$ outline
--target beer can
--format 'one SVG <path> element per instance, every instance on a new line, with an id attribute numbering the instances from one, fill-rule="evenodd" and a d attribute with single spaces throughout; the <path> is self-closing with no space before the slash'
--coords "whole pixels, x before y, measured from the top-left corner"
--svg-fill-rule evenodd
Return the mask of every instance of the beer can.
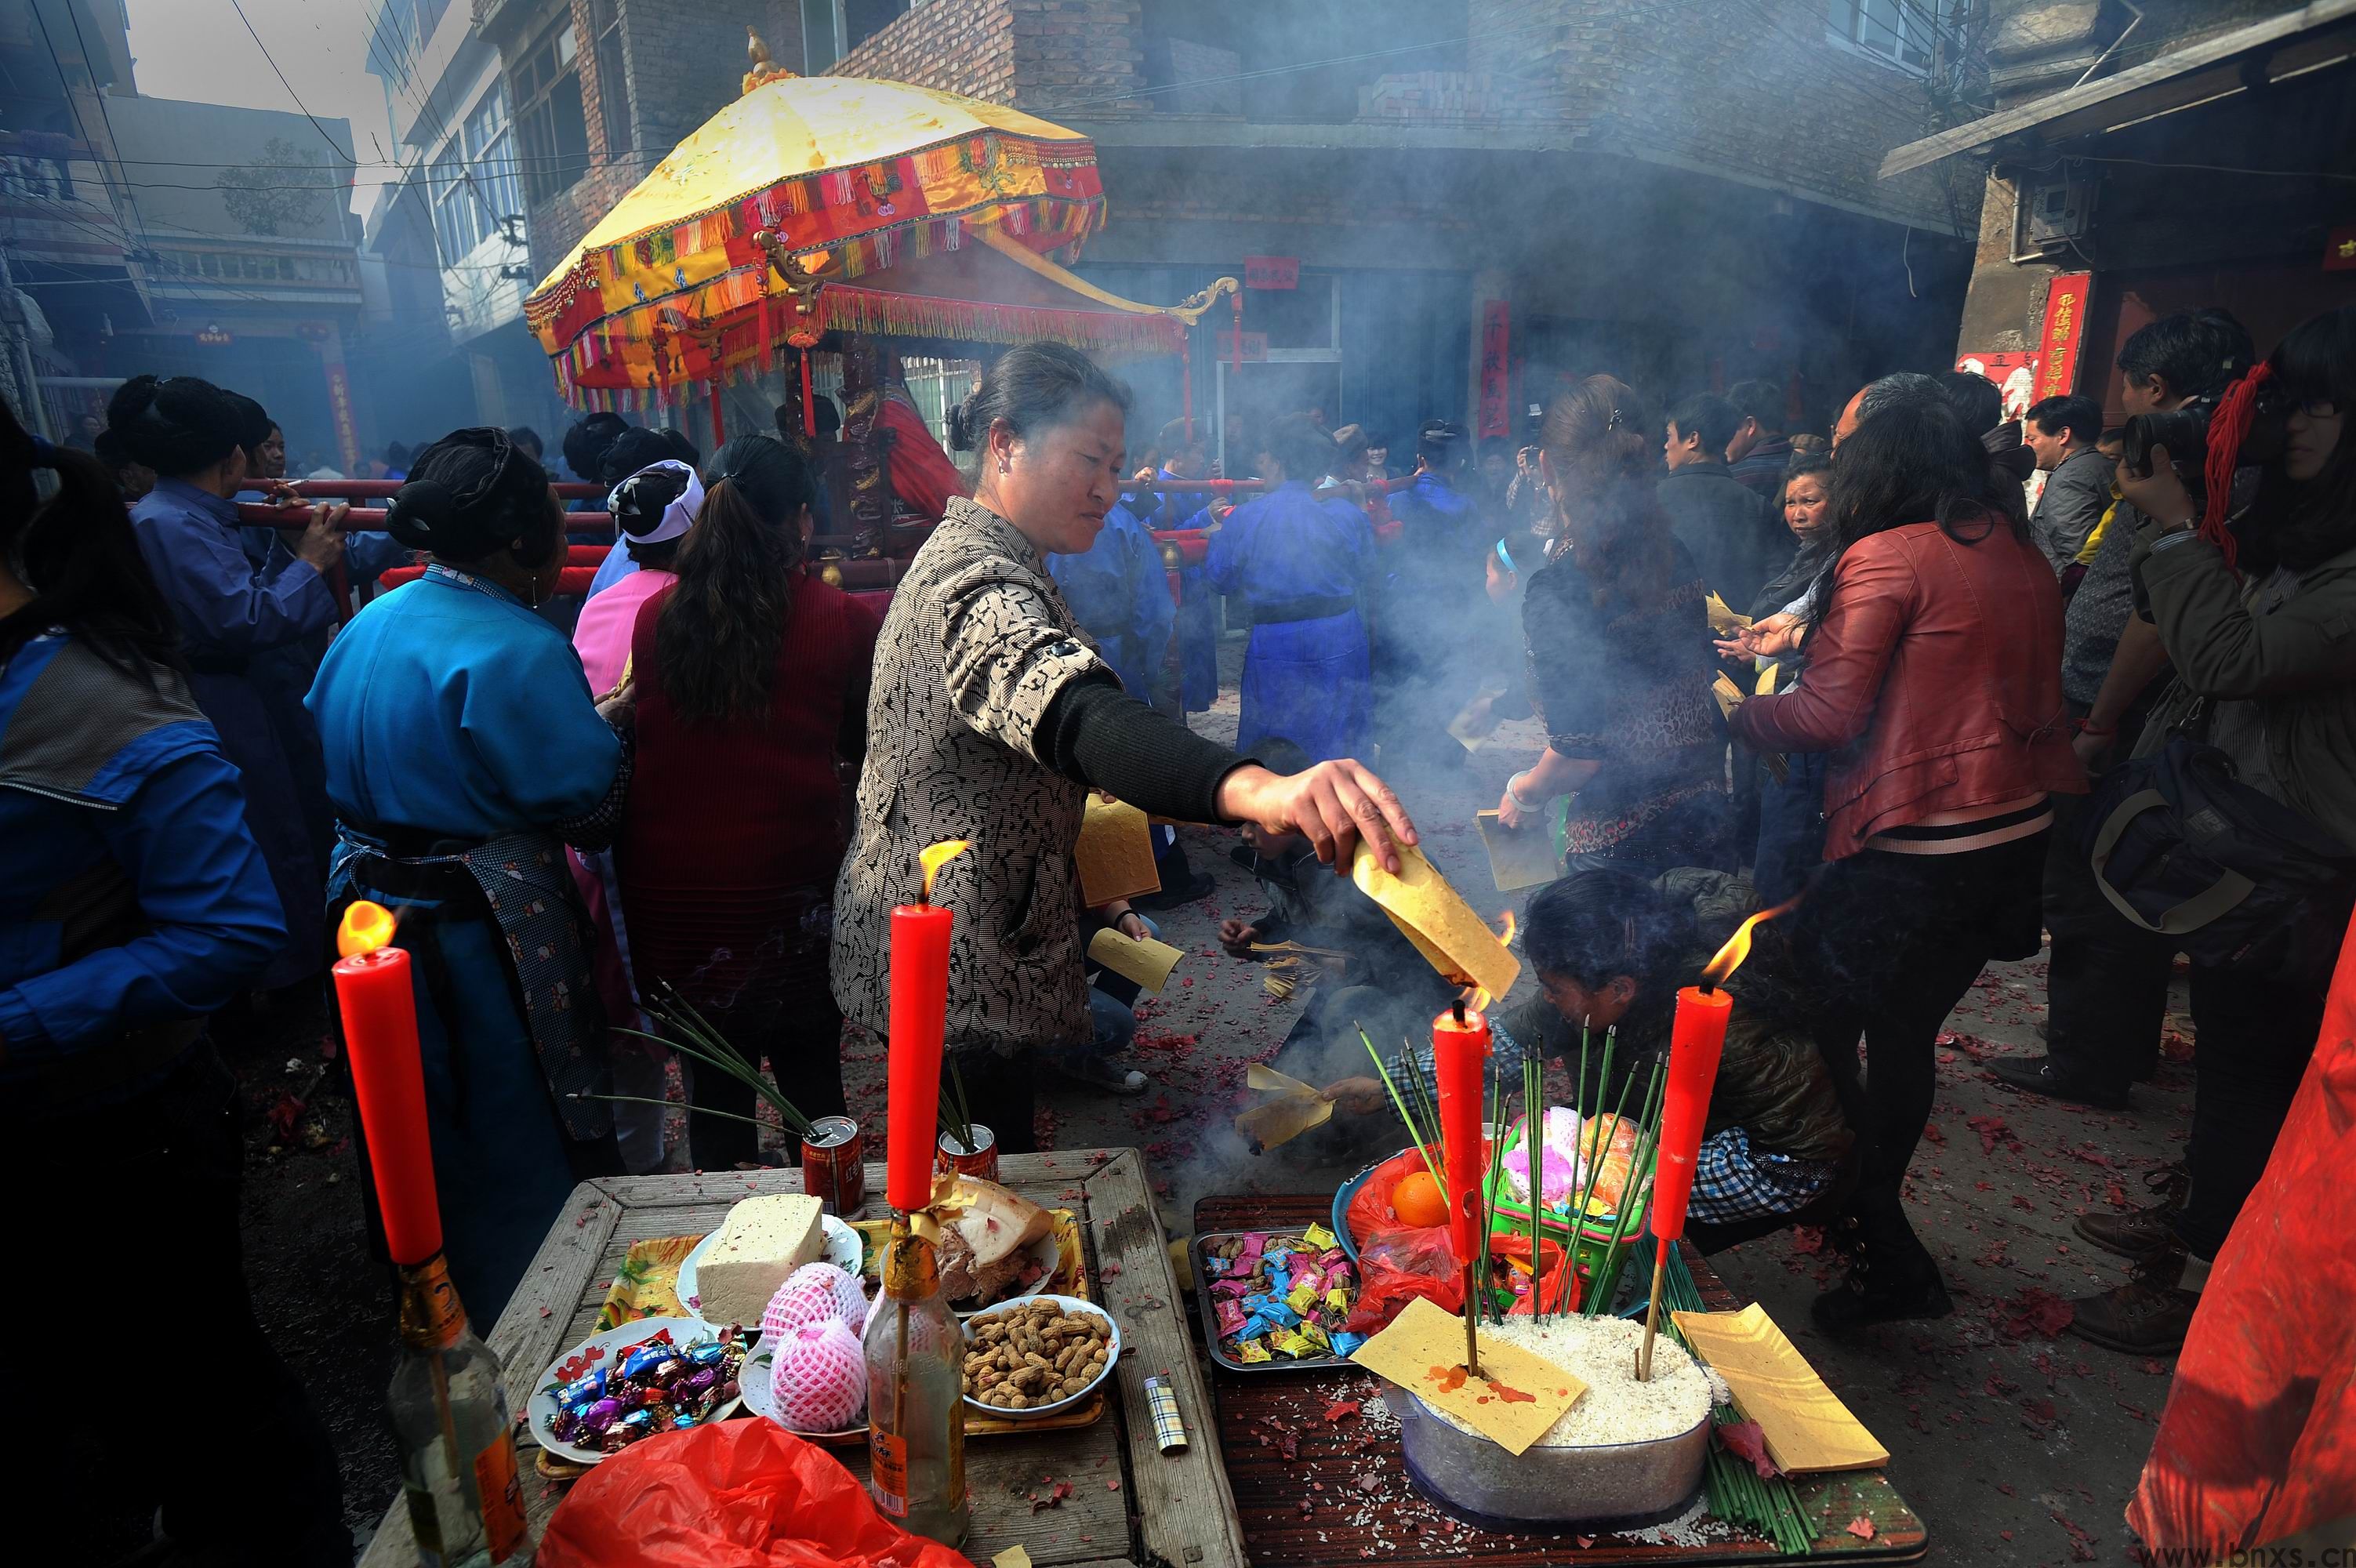
<path id="1" fill-rule="evenodd" d="M 999 1151 L 994 1133 L 989 1126 L 977 1122 L 971 1125 L 973 1143 L 970 1150 L 958 1143 L 953 1133 L 944 1131 L 939 1137 L 937 1154 L 937 1169 L 991 1181 L 997 1180 L 999 1174 Z"/>
<path id="2" fill-rule="evenodd" d="M 805 1192 L 819 1198 L 824 1213 L 845 1219 L 858 1215 L 865 1204 L 863 1138 L 859 1123 L 848 1116 L 831 1115 L 812 1122 L 810 1134 L 801 1140 L 801 1168 Z"/>

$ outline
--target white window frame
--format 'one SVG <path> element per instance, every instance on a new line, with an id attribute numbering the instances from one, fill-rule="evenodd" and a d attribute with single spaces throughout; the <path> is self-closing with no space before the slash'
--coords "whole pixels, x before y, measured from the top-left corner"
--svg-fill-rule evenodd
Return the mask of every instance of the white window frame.
<path id="1" fill-rule="evenodd" d="M 1913 76 L 1929 76 L 1936 55 L 1937 24 L 1933 20 L 1941 0 L 1826 0 L 1826 30 L 1828 38 L 1843 48 Z"/>

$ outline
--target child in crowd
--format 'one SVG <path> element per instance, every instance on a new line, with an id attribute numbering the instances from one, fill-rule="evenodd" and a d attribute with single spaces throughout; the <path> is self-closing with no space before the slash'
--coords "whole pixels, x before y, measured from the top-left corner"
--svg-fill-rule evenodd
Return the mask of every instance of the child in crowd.
<path id="1" fill-rule="evenodd" d="M 1529 1051 L 1578 1070 L 1580 1026 L 1591 1031 L 1583 1104 L 1610 1110 L 1631 1079 L 1626 1102 L 1633 1115 L 1656 1062 L 1666 1063 L 1676 988 L 1690 983 L 1743 918 L 1759 907 L 1751 886 L 1738 875 L 1680 866 L 1650 882 L 1609 867 L 1581 871 L 1547 886 L 1531 897 L 1523 927 L 1523 949 L 1540 994 L 1491 1020 L 1498 1071 L 1511 1084 Z M 1804 990 L 1794 979 L 1780 926 L 1769 921 L 1755 929 L 1753 951 L 1731 987 L 1737 1001 L 1711 1100 L 1689 1211 L 1698 1246 L 1742 1239 L 1711 1230 L 1788 1218 L 1833 1196 L 1850 1167 L 1855 1134 L 1815 1038 Z M 1389 1116 L 1389 1097 L 1371 1073 L 1325 1081 L 1340 1112 Z M 1611 1080 L 1601 1079 L 1604 1032 L 1618 1029 Z M 1419 1061 L 1430 1069 L 1429 1028 L 1408 1036 Z"/>

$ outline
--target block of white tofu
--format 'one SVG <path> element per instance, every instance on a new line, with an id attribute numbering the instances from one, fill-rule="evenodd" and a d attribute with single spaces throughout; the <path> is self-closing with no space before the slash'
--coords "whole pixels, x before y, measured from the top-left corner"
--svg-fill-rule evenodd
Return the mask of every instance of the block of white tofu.
<path id="1" fill-rule="evenodd" d="M 744 1325 L 756 1329 L 769 1301 L 783 1282 L 798 1268 L 820 1257 L 824 1245 L 821 1200 L 807 1194 L 750 1197 L 734 1204 L 697 1270 L 698 1313 L 709 1323 Z"/>

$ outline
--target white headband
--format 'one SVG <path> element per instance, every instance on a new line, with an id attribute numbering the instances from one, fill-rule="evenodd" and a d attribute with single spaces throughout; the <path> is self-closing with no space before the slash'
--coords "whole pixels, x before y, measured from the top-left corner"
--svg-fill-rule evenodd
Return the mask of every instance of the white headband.
<path id="1" fill-rule="evenodd" d="M 615 515 L 617 532 L 628 542 L 651 544 L 674 540 L 686 533 L 701 510 L 705 492 L 694 467 L 681 461 L 666 459 L 645 467 L 624 479 L 609 495 L 609 508 Z M 684 477 L 685 489 L 666 506 L 659 522 L 649 532 L 637 534 L 620 525 L 623 490 L 642 475 L 659 470 Z"/>

